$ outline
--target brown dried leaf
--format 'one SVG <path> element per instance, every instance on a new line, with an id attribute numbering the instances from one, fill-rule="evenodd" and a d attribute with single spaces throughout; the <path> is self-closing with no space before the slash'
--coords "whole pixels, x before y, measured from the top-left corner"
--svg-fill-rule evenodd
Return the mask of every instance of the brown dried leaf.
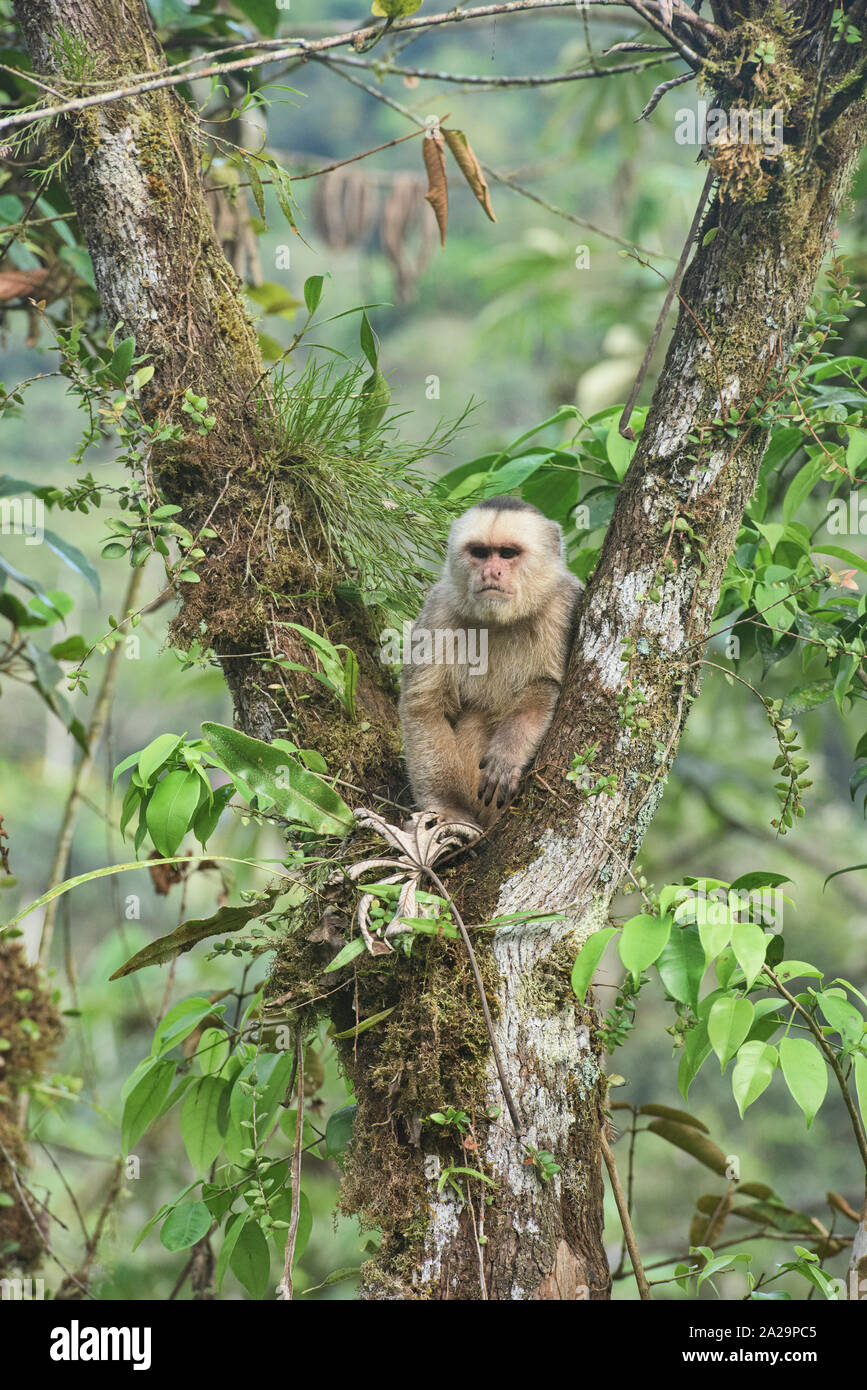
<path id="1" fill-rule="evenodd" d="M 673 0 L 660 0 L 660 17 L 663 23 L 670 28 L 672 23 L 673 11 Z"/>
<path id="2" fill-rule="evenodd" d="M 445 145 L 441 131 L 437 128 L 427 131 L 422 141 L 424 160 L 428 178 L 428 189 L 425 197 L 433 208 L 440 234 L 441 245 L 445 245 L 448 216 L 448 191 L 445 160 Z"/>
<path id="3" fill-rule="evenodd" d="M 732 1193 L 728 1192 L 720 1197 L 712 1194 L 704 1195 L 698 1199 L 696 1212 L 693 1216 L 689 1230 L 689 1246 L 698 1246 L 702 1245 L 715 1247 L 723 1232 L 727 1218 L 732 1209 L 733 1201 Z"/>
<path id="4" fill-rule="evenodd" d="M 17 270 L 9 270 L 0 272 L 0 301 L 4 302 L 31 297 L 40 289 L 44 287 L 50 273 L 46 267 L 27 271 Z"/>
<path id="5" fill-rule="evenodd" d="M 497 220 L 492 207 L 489 189 L 478 160 L 465 134 L 458 130 L 445 129 L 442 133 L 449 148 L 474 194 L 486 214 L 493 223 Z"/>
<path id="6" fill-rule="evenodd" d="M 690 1113 L 667 1106 L 655 1103 L 648 1103 L 638 1107 L 638 1113 L 669 1120 L 695 1128 L 706 1134 L 710 1132 L 707 1126 Z"/>
<path id="7" fill-rule="evenodd" d="M 720 1148 L 709 1139 L 692 1128 L 664 1119 L 656 1119 L 648 1127 L 649 1131 L 655 1133 L 670 1143 L 684 1150 L 699 1162 L 721 1176 L 726 1176 L 728 1166 L 726 1157 Z"/>
<path id="8" fill-rule="evenodd" d="M 860 1219 L 857 1213 L 843 1196 L 830 1190 L 827 1194 L 827 1199 L 830 1205 L 857 1225 Z"/>

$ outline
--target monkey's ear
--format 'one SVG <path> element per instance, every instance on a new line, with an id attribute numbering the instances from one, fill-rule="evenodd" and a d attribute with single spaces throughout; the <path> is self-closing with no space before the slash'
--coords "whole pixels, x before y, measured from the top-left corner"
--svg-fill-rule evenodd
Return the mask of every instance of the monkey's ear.
<path id="1" fill-rule="evenodd" d="M 553 521 L 548 521 L 548 534 L 551 547 L 554 552 L 562 557 L 565 551 L 565 547 L 563 533 L 561 526 L 557 523 Z"/>

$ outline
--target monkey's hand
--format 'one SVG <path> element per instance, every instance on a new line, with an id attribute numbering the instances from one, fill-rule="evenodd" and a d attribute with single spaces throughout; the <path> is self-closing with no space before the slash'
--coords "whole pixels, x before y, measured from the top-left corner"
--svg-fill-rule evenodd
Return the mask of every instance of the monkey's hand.
<path id="1" fill-rule="evenodd" d="M 496 804 L 499 810 L 515 795 L 524 769 L 522 765 L 515 763 L 513 755 L 499 753 L 489 750 L 481 760 L 479 765 L 481 776 L 477 797 L 487 807 L 496 796 Z"/>

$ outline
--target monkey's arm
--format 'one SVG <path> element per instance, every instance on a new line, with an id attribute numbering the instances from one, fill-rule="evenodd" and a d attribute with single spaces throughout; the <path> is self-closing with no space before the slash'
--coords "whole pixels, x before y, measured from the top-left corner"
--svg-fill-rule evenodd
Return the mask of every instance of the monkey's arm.
<path id="1" fill-rule="evenodd" d="M 559 681 L 544 677 L 530 683 L 522 693 L 519 703 L 497 727 L 479 764 L 480 776 L 477 798 L 485 806 L 489 806 L 494 798 L 499 809 L 514 796 L 522 775 L 533 759 L 551 722 L 560 691 Z"/>
<path id="2" fill-rule="evenodd" d="M 455 728 L 458 706 L 446 677 L 447 667 L 435 666 L 404 667 L 399 710 L 407 765 L 414 802 L 421 810 L 434 810 L 445 819 L 458 822 L 475 822 L 476 817 L 473 810 L 475 785 L 470 780 L 467 751 Z M 479 756 L 477 751 L 472 765 L 474 770 Z"/>

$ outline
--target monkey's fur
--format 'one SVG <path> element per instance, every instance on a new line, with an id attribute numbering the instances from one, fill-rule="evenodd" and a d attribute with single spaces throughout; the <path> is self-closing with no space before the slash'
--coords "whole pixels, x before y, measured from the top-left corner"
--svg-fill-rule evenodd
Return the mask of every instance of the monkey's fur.
<path id="1" fill-rule="evenodd" d="M 448 639 L 470 629 L 487 632 L 487 673 L 474 673 L 468 661 L 415 664 L 405 652 L 399 710 L 412 795 L 419 810 L 436 812 L 445 820 L 489 827 L 514 795 L 522 775 L 532 761 L 551 722 L 566 669 L 578 596 L 583 586 L 565 565 L 561 528 L 528 503 L 509 496 L 489 498 L 465 512 L 451 527 L 444 573 L 430 591 L 412 632 L 446 633 Z"/>

